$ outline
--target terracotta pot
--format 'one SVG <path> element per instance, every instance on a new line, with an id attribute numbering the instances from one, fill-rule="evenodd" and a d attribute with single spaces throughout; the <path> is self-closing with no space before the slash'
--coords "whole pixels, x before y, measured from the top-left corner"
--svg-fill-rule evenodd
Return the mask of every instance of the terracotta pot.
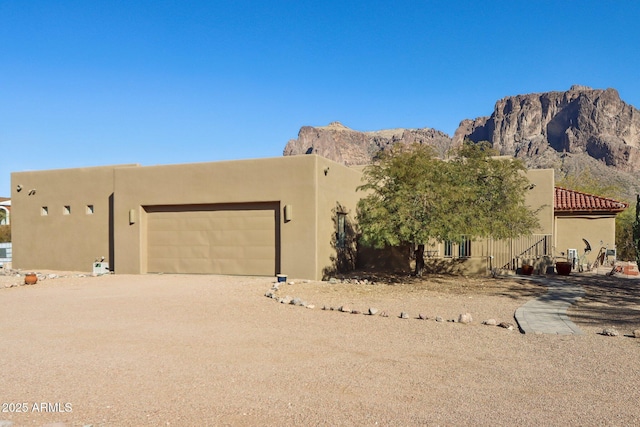
<path id="1" fill-rule="evenodd" d="M 25 285 L 32 285 L 37 283 L 37 275 L 33 273 L 30 273 L 25 275 Z"/>
<path id="2" fill-rule="evenodd" d="M 556 271 L 558 275 L 568 275 L 571 273 L 572 267 L 572 263 L 567 261 L 559 261 L 557 262 L 556 263 Z"/>
<path id="3" fill-rule="evenodd" d="M 532 265 L 523 265 L 521 269 L 522 274 L 524 275 L 528 275 L 528 276 L 532 275 L 534 268 Z"/>

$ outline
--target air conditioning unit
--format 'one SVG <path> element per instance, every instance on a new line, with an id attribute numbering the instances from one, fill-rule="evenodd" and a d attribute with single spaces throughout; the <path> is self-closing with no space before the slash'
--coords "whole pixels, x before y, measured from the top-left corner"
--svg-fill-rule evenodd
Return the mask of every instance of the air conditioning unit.
<path id="1" fill-rule="evenodd" d="M 109 274 L 109 264 L 106 262 L 94 262 L 93 265 L 93 274 L 99 275 L 108 274 Z"/>

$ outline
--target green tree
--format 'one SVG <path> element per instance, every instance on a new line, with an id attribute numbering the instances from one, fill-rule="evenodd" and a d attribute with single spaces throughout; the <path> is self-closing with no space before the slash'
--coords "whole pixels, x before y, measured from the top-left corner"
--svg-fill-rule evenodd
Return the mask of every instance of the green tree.
<path id="1" fill-rule="evenodd" d="M 424 268 L 424 245 L 441 241 L 461 242 L 462 238 L 472 239 L 485 237 L 504 238 L 527 234 L 538 225 L 537 216 L 524 205 L 525 192 L 529 183 L 523 173 L 525 169 L 521 161 L 493 158 L 494 152 L 487 143 L 476 144 L 467 142 L 454 152 L 451 161 L 442 161 L 436 158 L 432 149 L 423 145 L 397 145 L 388 152 L 383 152 L 375 162 L 364 170 L 364 184 L 358 188 L 368 194 L 358 203 L 358 219 L 362 243 L 368 246 L 380 247 L 414 244 L 417 249 L 415 275 L 422 275 Z"/>

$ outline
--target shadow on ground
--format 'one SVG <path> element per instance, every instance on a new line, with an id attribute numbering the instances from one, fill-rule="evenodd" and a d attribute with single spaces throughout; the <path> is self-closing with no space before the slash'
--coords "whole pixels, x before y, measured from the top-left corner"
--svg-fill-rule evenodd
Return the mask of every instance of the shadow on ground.
<path id="1" fill-rule="evenodd" d="M 533 299 L 543 295 L 547 292 L 547 288 L 538 282 L 515 277 L 496 278 L 479 276 L 473 277 L 451 274 L 426 274 L 421 277 L 417 277 L 405 271 L 389 272 L 360 270 L 334 276 L 338 279 L 353 283 L 361 282 L 366 280 L 370 283 L 392 286 L 413 291 L 420 289 L 456 295 L 478 295 L 497 296 L 515 299 Z"/>
<path id="2" fill-rule="evenodd" d="M 581 285 L 585 290 L 585 296 L 569 309 L 569 315 L 573 321 L 579 324 L 594 326 L 612 326 L 623 329 L 640 329 L 640 280 L 605 276 L 589 276 L 574 275 L 561 279 L 574 284 Z"/>

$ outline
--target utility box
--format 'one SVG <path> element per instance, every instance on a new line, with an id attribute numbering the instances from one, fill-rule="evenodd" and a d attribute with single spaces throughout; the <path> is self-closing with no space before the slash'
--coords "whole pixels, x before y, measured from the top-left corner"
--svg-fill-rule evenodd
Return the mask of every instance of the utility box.
<path id="1" fill-rule="evenodd" d="M 108 274 L 109 274 L 109 264 L 106 262 L 94 262 L 93 265 L 93 274 L 99 275 Z"/>

